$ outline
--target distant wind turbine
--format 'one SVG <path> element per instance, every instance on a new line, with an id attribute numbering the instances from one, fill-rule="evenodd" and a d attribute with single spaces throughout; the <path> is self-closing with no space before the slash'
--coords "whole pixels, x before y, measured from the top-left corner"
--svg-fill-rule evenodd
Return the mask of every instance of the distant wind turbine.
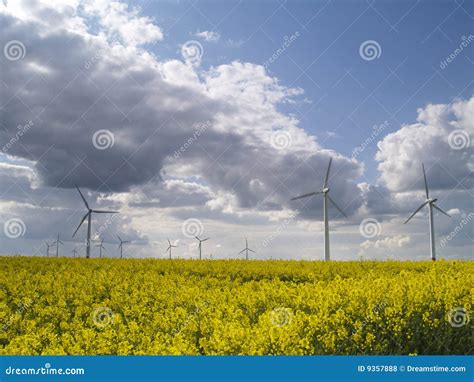
<path id="1" fill-rule="evenodd" d="M 113 211 L 108 211 L 94 210 L 90 208 L 85 198 L 81 192 L 78 186 L 76 184 L 76 187 L 88 211 L 84 216 L 81 221 L 74 233 L 73 236 L 74 237 L 79 229 L 86 219 L 88 220 L 86 247 L 86 258 L 90 258 L 90 253 L 91 233 L 91 224 L 92 214 L 95 213 L 101 214 L 108 213 L 115 214 L 119 212 Z"/>
<path id="2" fill-rule="evenodd" d="M 431 259 L 435 262 L 436 258 L 435 239 L 434 230 L 433 207 L 439 211 L 450 218 L 450 216 L 434 203 L 439 199 L 429 197 L 429 192 L 425 170 L 424 164 L 422 164 L 426 198 L 425 202 L 418 207 L 415 211 L 404 223 L 405 225 L 409 221 L 427 204 L 429 208 L 429 214 L 430 236 L 430 245 Z"/>
<path id="3" fill-rule="evenodd" d="M 49 257 L 50 249 L 53 245 L 54 244 L 49 244 L 48 242 L 44 241 L 45 244 L 47 248 L 45 249 L 47 249 L 46 253 L 47 257 Z"/>
<path id="4" fill-rule="evenodd" d="M 77 252 L 78 254 L 78 251 L 75 245 L 73 249 L 71 252 L 72 254 L 73 252 L 73 256 L 75 259 Z"/>
<path id="5" fill-rule="evenodd" d="M 57 239 L 57 240 L 52 243 L 52 245 L 56 244 L 56 257 L 59 257 L 59 245 L 64 245 L 64 244 L 60 239 L 59 234 L 58 232 Z"/>
<path id="6" fill-rule="evenodd" d="M 176 248 L 179 246 L 174 245 L 173 246 L 168 238 L 167 240 L 169 244 L 168 248 L 167 248 L 166 252 L 169 252 L 169 259 L 171 259 L 172 253 L 172 248 Z"/>
<path id="7" fill-rule="evenodd" d="M 329 230 L 329 226 L 328 207 L 330 201 L 343 216 L 347 217 L 345 213 L 337 205 L 334 201 L 329 195 L 330 190 L 328 186 L 329 175 L 332 162 L 332 158 L 330 158 L 324 182 L 322 190 L 302 195 L 291 199 L 291 200 L 295 200 L 316 195 L 323 194 L 324 231 L 325 257 L 326 262 L 330 260 Z"/>
<path id="8" fill-rule="evenodd" d="M 100 258 L 102 258 L 102 250 L 106 251 L 104 250 L 106 250 L 104 246 L 103 245 L 104 239 L 101 239 L 101 240 L 100 244 L 96 245 L 96 247 L 99 247 Z"/>
<path id="9" fill-rule="evenodd" d="M 199 258 L 201 261 L 202 257 L 202 242 L 204 242 L 210 239 L 211 238 L 201 239 L 197 236 L 193 236 L 199 241 L 199 247 L 198 245 L 199 251 Z"/>
<path id="10" fill-rule="evenodd" d="M 130 243 L 130 241 L 126 241 L 122 240 L 120 236 L 118 234 L 117 237 L 119 239 L 120 243 L 118 247 L 118 248 L 120 252 L 120 258 L 123 258 L 123 244 Z"/>
<path id="11" fill-rule="evenodd" d="M 244 252 L 246 252 L 246 260 L 248 260 L 248 253 L 249 251 L 253 253 L 257 253 L 248 247 L 248 242 L 247 238 L 245 239 L 246 243 L 246 247 L 241 251 L 238 253 L 240 254 Z"/>

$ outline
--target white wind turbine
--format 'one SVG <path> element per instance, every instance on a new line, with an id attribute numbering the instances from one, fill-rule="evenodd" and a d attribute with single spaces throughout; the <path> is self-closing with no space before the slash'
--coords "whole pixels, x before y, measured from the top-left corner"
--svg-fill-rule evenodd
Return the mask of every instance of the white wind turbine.
<path id="1" fill-rule="evenodd" d="M 247 238 L 245 239 L 246 243 L 246 247 L 241 251 L 238 253 L 240 254 L 244 252 L 246 252 L 246 260 L 248 260 L 248 255 L 249 251 L 253 253 L 257 253 L 256 252 L 248 247 L 248 242 Z"/>
<path id="2" fill-rule="evenodd" d="M 202 242 L 204 242 L 210 239 L 211 238 L 201 239 L 197 236 L 193 236 L 199 241 L 199 247 L 198 245 L 199 251 L 199 258 L 201 261 L 202 257 Z"/>
<path id="3" fill-rule="evenodd" d="M 75 245 L 72 251 L 71 249 L 71 253 L 73 253 L 73 257 L 75 258 L 77 253 L 78 253 L 77 247 Z"/>
<path id="4" fill-rule="evenodd" d="M 84 216 L 75 231 L 73 235 L 73 237 L 74 237 L 79 229 L 86 219 L 88 220 L 87 234 L 86 245 L 86 258 L 90 258 L 91 231 L 91 226 L 92 214 L 95 213 L 101 214 L 108 213 L 115 214 L 119 212 L 113 211 L 108 211 L 94 210 L 90 208 L 85 198 L 81 192 L 78 186 L 76 184 L 76 187 L 88 211 Z"/>
<path id="5" fill-rule="evenodd" d="M 59 257 L 59 245 L 64 245 L 64 244 L 60 239 L 59 234 L 58 232 L 57 239 L 57 240 L 52 243 L 52 245 L 56 244 L 56 257 Z"/>
<path id="6" fill-rule="evenodd" d="M 404 223 L 405 225 L 409 221 L 427 204 L 429 208 L 429 214 L 430 236 L 430 245 L 431 259 L 435 262 L 436 258 L 435 239 L 434 230 L 433 207 L 439 211 L 450 218 L 450 216 L 434 203 L 439 199 L 429 197 L 429 193 L 426 176 L 424 164 L 422 164 L 426 198 L 425 202 L 418 207 L 415 211 Z"/>
<path id="7" fill-rule="evenodd" d="M 99 258 L 102 258 L 102 250 L 106 251 L 104 244 L 103 246 L 104 239 L 102 238 L 100 242 L 100 244 L 99 244 L 94 247 L 99 247 L 99 251 L 100 255 Z"/>
<path id="8" fill-rule="evenodd" d="M 53 245 L 54 244 L 49 244 L 48 242 L 44 241 L 45 244 L 47 248 L 46 247 L 47 251 L 46 250 L 47 257 L 49 257 L 50 249 Z"/>
<path id="9" fill-rule="evenodd" d="M 167 240 L 169 244 L 168 248 L 167 248 L 166 252 L 169 252 L 169 258 L 171 261 L 172 252 L 172 248 L 176 248 L 179 246 L 174 245 L 173 246 L 168 238 Z"/>
<path id="10" fill-rule="evenodd" d="M 334 201 L 329 195 L 330 190 L 328 186 L 329 175 L 332 162 L 332 158 L 330 158 L 324 182 L 322 190 L 302 195 L 291 199 L 291 200 L 295 200 L 316 195 L 323 194 L 324 231 L 325 257 L 326 262 L 330 260 L 329 232 L 329 226 L 328 207 L 330 201 L 343 216 L 347 217 L 345 213 L 337 205 Z"/>
<path id="11" fill-rule="evenodd" d="M 132 241 L 126 241 L 122 240 L 120 236 L 118 234 L 117 237 L 118 238 L 120 242 L 118 248 L 120 252 L 120 258 L 123 258 L 123 244 L 129 243 Z"/>

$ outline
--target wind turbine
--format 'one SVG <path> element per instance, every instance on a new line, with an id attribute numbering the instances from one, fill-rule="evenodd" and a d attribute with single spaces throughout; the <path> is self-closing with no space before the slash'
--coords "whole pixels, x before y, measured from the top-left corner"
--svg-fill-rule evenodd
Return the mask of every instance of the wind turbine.
<path id="1" fill-rule="evenodd" d="M 246 246 L 243 250 L 239 252 L 239 254 L 243 253 L 245 250 L 246 254 L 246 260 L 248 260 L 248 253 L 249 251 L 255 253 L 257 253 L 248 247 L 248 241 L 246 237 Z"/>
<path id="2" fill-rule="evenodd" d="M 197 236 L 193 236 L 199 241 L 199 247 L 198 245 L 199 251 L 199 258 L 201 261 L 202 257 L 202 242 L 204 242 L 210 239 L 211 238 L 201 239 Z"/>
<path id="3" fill-rule="evenodd" d="M 330 201 L 343 216 L 347 217 L 345 213 L 337 205 L 334 201 L 329 195 L 330 188 L 328 186 L 329 175 L 332 162 L 332 158 L 330 158 L 324 182 L 323 187 L 320 191 L 313 192 L 296 197 L 290 200 L 295 200 L 303 198 L 321 194 L 323 195 L 324 233 L 325 257 L 325 261 L 329 261 L 330 259 L 329 231 L 329 223 L 328 208 Z"/>
<path id="4" fill-rule="evenodd" d="M 102 258 L 102 249 L 105 250 L 106 250 L 104 246 L 103 245 L 104 239 L 101 239 L 101 240 L 100 244 L 99 244 L 94 247 L 99 247 L 100 253 L 100 258 Z"/>
<path id="5" fill-rule="evenodd" d="M 439 211 L 450 218 L 450 216 L 434 203 L 439 199 L 429 197 L 429 193 L 426 176 L 424 164 L 422 164 L 426 198 L 425 202 L 418 207 L 415 211 L 404 223 L 405 225 L 409 221 L 427 204 L 429 208 L 429 214 L 430 236 L 430 246 L 431 258 L 434 262 L 436 260 L 436 256 L 435 241 L 434 230 L 433 207 Z"/>
<path id="6" fill-rule="evenodd" d="M 49 244 L 48 242 L 44 241 L 44 242 L 47 247 L 47 251 L 46 252 L 48 258 L 49 256 L 49 251 L 50 247 L 54 246 L 52 245 L 54 244 Z"/>
<path id="7" fill-rule="evenodd" d="M 173 245 L 172 245 L 169 239 L 167 239 L 169 244 L 169 245 L 166 251 L 167 253 L 169 250 L 169 259 L 171 259 L 172 252 L 172 248 L 176 248 L 179 246 Z"/>
<path id="8" fill-rule="evenodd" d="M 118 248 L 120 251 L 120 258 L 123 258 L 123 244 L 128 243 L 130 243 L 130 241 L 126 241 L 122 240 L 120 236 L 118 234 L 117 237 L 119 239 L 120 243 L 118 247 Z"/>
<path id="9" fill-rule="evenodd" d="M 73 236 L 74 237 L 79 229 L 86 219 L 88 220 L 86 247 L 86 258 L 90 258 L 90 252 L 91 232 L 91 225 L 92 215 L 93 213 L 97 213 L 101 214 L 108 213 L 114 214 L 119 212 L 113 211 L 108 211 L 94 210 L 90 208 L 85 198 L 81 192 L 78 186 L 76 184 L 76 187 L 88 211 L 84 216 L 81 221 L 74 233 Z"/>
<path id="10" fill-rule="evenodd" d="M 78 254 L 78 251 L 75 245 L 73 249 L 71 252 L 72 254 L 73 252 L 73 256 L 75 259 L 77 252 Z"/>
<path id="11" fill-rule="evenodd" d="M 57 240 L 52 243 L 52 245 L 56 244 L 56 257 L 59 257 L 59 244 L 64 245 L 64 243 L 60 240 L 59 235 L 59 234 L 58 232 L 57 239 Z"/>

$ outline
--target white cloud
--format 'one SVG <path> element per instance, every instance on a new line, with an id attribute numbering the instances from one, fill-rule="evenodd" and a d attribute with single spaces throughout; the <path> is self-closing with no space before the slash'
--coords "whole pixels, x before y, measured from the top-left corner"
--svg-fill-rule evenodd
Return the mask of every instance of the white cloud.
<path id="1" fill-rule="evenodd" d="M 215 42 L 219 41 L 220 37 L 221 37 L 219 33 L 214 31 L 197 31 L 195 34 L 196 37 L 201 38 L 208 42 Z"/>

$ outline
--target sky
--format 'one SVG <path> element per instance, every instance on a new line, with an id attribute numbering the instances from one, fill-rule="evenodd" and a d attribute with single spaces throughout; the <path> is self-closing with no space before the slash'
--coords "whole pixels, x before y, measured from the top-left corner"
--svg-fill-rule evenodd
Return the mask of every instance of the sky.
<path id="1" fill-rule="evenodd" d="M 92 216 L 92 258 L 99 255 L 98 243 L 103 239 L 107 257 L 119 257 L 117 235 L 131 242 L 124 247 L 124 257 L 167 258 L 168 239 L 174 244 L 173 257 L 198 258 L 197 236 L 207 238 L 202 251 L 204 259 L 242 258 L 247 237 L 252 259 L 323 260 L 324 254 L 323 202 L 320 194 L 291 202 L 290 198 L 322 189 L 329 158 L 333 158 L 329 179 L 330 195 L 346 216 L 330 204 L 329 215 L 332 260 L 429 260 L 429 227 L 426 207 L 405 225 L 404 221 L 425 199 L 422 166 L 424 162 L 430 194 L 450 217 L 434 214 L 438 258 L 473 259 L 474 116 L 473 73 L 474 54 L 473 3 L 466 1 L 191 1 L 60 1 L 2 0 L 0 12 L 0 255 L 46 256 L 47 246 L 59 235 L 61 256 L 85 255 L 86 223 L 71 237 L 87 210 L 75 186 L 79 186 L 92 208 L 121 212 Z"/>

